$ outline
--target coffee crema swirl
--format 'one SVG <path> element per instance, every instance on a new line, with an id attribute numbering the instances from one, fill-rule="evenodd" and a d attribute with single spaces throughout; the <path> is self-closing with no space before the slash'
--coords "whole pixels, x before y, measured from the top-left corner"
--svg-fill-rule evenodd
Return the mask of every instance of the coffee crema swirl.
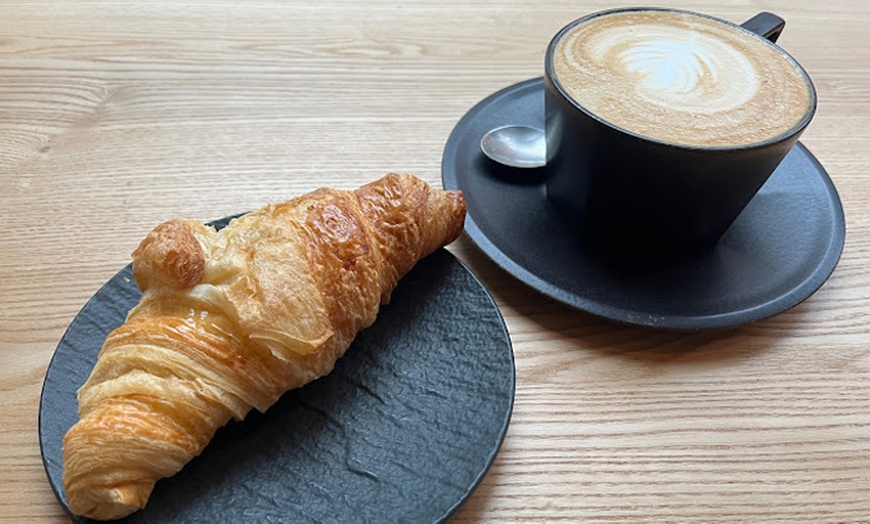
<path id="1" fill-rule="evenodd" d="M 697 146 L 731 146 L 758 143 L 785 133 L 797 125 L 810 111 L 812 96 L 809 79 L 784 53 L 742 30 L 706 17 L 674 11 L 651 11 L 609 12 L 578 24 L 566 32 L 555 45 L 552 60 L 555 77 L 565 92 L 579 104 L 602 119 L 627 130 L 661 141 Z"/>

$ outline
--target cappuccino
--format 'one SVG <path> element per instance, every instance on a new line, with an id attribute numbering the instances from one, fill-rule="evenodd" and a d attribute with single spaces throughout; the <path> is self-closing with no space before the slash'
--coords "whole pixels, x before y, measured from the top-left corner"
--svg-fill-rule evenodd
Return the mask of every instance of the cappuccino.
<path id="1" fill-rule="evenodd" d="M 625 130 L 655 140 L 683 145 L 707 147 L 735 147 L 759 143 L 781 136 L 798 126 L 812 110 L 814 97 L 811 83 L 805 72 L 785 53 L 768 41 L 741 28 L 703 16 L 676 11 L 654 10 L 635 10 L 605 13 L 581 21 L 563 33 L 552 47 L 551 64 L 556 83 L 574 102 L 597 117 Z"/>

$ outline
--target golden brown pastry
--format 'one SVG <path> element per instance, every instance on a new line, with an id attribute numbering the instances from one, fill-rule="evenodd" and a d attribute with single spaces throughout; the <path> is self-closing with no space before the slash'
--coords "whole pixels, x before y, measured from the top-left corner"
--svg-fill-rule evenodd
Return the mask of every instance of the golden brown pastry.
<path id="1" fill-rule="evenodd" d="M 236 219 L 220 231 L 193 221 L 169 221 L 155 228 L 133 253 L 133 274 L 143 293 L 139 304 L 129 312 L 126 323 L 109 334 L 89 379 L 78 391 L 80 419 L 64 437 L 64 486 L 71 511 L 95 519 L 120 518 L 144 507 L 157 480 L 175 474 L 204 448 L 217 430 L 232 418 L 242 419 L 252 407 L 264 411 L 286 391 L 329 373 L 359 331 L 373 323 L 380 304 L 386 301 L 399 280 L 418 260 L 459 236 L 466 207 L 461 193 L 435 190 L 411 175 L 391 175 L 353 191 L 322 189 L 280 205 L 271 205 Z"/>

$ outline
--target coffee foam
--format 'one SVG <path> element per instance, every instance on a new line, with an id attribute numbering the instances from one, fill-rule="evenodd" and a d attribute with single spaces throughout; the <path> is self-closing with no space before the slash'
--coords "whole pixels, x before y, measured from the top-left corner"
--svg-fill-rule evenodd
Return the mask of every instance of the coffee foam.
<path id="1" fill-rule="evenodd" d="M 807 77 L 786 55 L 757 38 L 729 25 L 699 16 L 674 11 L 626 11 L 597 16 L 572 28 L 556 44 L 552 60 L 556 79 L 570 97 L 597 116 L 627 130 L 662 141 L 699 146 L 730 146 L 757 143 L 783 134 L 798 124 L 810 110 L 812 96 Z"/>

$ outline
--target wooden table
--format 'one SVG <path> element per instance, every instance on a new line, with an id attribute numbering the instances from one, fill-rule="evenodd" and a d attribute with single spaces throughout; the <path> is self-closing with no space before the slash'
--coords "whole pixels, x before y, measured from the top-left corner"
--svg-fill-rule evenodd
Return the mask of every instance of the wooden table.
<path id="1" fill-rule="evenodd" d="M 412 172 L 439 186 L 441 150 L 456 121 L 481 98 L 507 85 L 542 74 L 543 49 L 552 33 L 584 13 L 618 5 L 610 1 L 440 0 L 199 1 L 155 2 L 2 2 L 0 10 L 0 318 L 0 522 L 62 522 L 65 518 L 49 487 L 41 462 L 37 434 L 38 401 L 44 374 L 58 340 L 86 300 L 129 259 L 130 252 L 153 226 L 173 216 L 209 220 L 248 210 L 323 186 L 351 188 L 391 171 Z M 861 0 L 725 1 L 660 2 L 703 11 L 739 22 L 762 10 L 775 11 L 789 22 L 780 42 L 812 73 L 821 99 L 817 117 L 802 139 L 827 168 L 842 197 L 849 229 L 842 259 L 831 279 L 811 299 L 769 320 L 721 332 L 675 333 L 620 326 L 571 309 L 540 295 L 503 272 L 464 237 L 450 247 L 487 285 L 506 318 L 517 358 L 516 409 L 504 445 L 480 487 L 454 517 L 455 522 L 495 521 L 866 521 L 870 516 L 870 245 L 870 161 L 866 152 L 870 141 L 870 4 Z"/>

